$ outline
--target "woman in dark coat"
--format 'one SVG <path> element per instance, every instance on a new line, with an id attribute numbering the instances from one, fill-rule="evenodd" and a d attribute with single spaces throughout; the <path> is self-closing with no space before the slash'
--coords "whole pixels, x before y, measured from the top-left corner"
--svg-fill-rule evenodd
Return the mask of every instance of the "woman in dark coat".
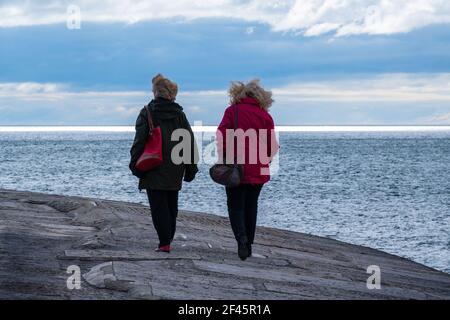
<path id="1" fill-rule="evenodd" d="M 130 151 L 131 159 L 129 166 L 133 174 L 139 178 L 139 190 L 146 189 L 150 206 L 153 223 L 159 238 L 159 246 L 155 251 L 170 252 L 176 229 L 176 220 L 178 212 L 178 194 L 182 186 L 182 180 L 189 182 L 193 180 L 197 172 L 198 152 L 191 127 L 181 106 L 175 102 L 178 89 L 177 85 L 159 74 L 152 79 L 154 98 L 148 105 L 155 127 L 160 127 L 162 134 L 162 145 L 163 163 L 157 167 L 147 172 L 142 172 L 136 169 L 136 164 L 145 147 L 149 133 L 149 129 L 146 108 L 142 109 L 137 119 L 135 128 L 136 132 L 133 144 Z M 172 160 L 172 149 L 181 141 L 171 141 L 172 133 L 178 129 L 185 129 L 189 137 L 188 145 L 191 157 L 189 161 L 180 163 Z"/>

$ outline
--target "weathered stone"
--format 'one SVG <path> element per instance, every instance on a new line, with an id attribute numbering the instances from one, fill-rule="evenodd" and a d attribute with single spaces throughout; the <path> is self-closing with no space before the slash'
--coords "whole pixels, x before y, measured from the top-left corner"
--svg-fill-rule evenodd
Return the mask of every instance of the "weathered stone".
<path id="1" fill-rule="evenodd" d="M 129 291 L 130 296 L 134 298 L 135 299 L 150 300 L 154 300 L 158 298 L 153 294 L 152 286 L 148 285 L 134 285 Z"/>
<path id="2" fill-rule="evenodd" d="M 450 299 L 450 275 L 416 263 L 373 249 L 349 244 L 325 238 L 270 228 L 258 228 L 252 257 L 243 262 L 237 256 L 236 244 L 227 218 L 191 212 L 180 212 L 176 237 L 170 254 L 154 252 L 158 239 L 153 227 L 148 207 L 124 202 L 0 190 L 0 298 L 17 299 L 270 299 Z M 67 268 L 74 265 L 80 267 L 82 275 L 82 286 L 80 290 L 66 289 Z M 381 289 L 368 290 L 366 283 L 369 276 L 366 271 L 369 265 L 378 265 L 381 270 Z"/>
<path id="3" fill-rule="evenodd" d="M 91 270 L 83 275 L 84 279 L 91 285 L 98 288 L 106 288 L 105 280 L 109 280 L 113 281 L 117 279 L 116 278 L 113 271 L 113 267 L 112 262 L 109 262 L 94 266 Z"/>
<path id="4" fill-rule="evenodd" d="M 132 251 L 106 250 L 66 250 L 63 257 L 59 257 L 62 259 L 74 259 L 88 261 L 128 261 L 151 260 L 163 260 L 184 259 L 197 260 L 201 258 L 200 256 L 192 253 L 184 252 L 173 252 L 170 254 L 151 251 L 144 252 Z"/>

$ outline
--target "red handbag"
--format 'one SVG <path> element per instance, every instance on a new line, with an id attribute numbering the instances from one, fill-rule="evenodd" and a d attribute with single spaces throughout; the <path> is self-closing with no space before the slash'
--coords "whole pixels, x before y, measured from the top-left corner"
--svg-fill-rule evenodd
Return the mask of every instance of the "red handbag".
<path id="1" fill-rule="evenodd" d="M 161 129 L 158 125 L 155 129 L 150 111 L 147 105 L 145 108 L 146 110 L 149 129 L 149 135 L 146 143 L 145 148 L 142 154 L 139 158 L 136 164 L 137 169 L 144 172 L 153 169 L 158 166 L 163 162 L 162 149 L 162 138 Z"/>

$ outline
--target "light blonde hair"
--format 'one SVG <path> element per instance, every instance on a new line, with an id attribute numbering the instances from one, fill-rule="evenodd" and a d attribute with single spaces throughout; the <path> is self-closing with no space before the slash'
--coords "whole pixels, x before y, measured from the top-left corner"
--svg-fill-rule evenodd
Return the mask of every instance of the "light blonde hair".
<path id="1" fill-rule="evenodd" d="M 268 111 L 274 101 L 272 98 L 272 91 L 266 91 L 261 85 L 259 79 L 254 79 L 246 84 L 242 82 L 236 81 L 231 82 L 231 85 L 229 90 L 230 102 L 233 105 L 239 103 L 243 98 L 248 97 L 256 99 L 259 103 L 260 107 L 265 110 Z"/>
<path id="2" fill-rule="evenodd" d="M 175 101 L 178 91 L 178 85 L 174 82 L 170 81 L 170 80 L 159 73 L 152 80 L 152 90 L 154 94 L 155 98 L 164 98 L 173 101 Z"/>

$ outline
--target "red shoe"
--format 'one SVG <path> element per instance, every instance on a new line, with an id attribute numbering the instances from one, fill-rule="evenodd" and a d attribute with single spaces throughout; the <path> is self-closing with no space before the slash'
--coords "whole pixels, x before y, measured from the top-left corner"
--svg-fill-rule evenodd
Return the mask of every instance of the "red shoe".
<path id="1" fill-rule="evenodd" d="M 161 246 L 154 250 L 157 252 L 163 252 L 170 253 L 171 249 L 170 245 L 163 245 L 165 246 Z"/>

